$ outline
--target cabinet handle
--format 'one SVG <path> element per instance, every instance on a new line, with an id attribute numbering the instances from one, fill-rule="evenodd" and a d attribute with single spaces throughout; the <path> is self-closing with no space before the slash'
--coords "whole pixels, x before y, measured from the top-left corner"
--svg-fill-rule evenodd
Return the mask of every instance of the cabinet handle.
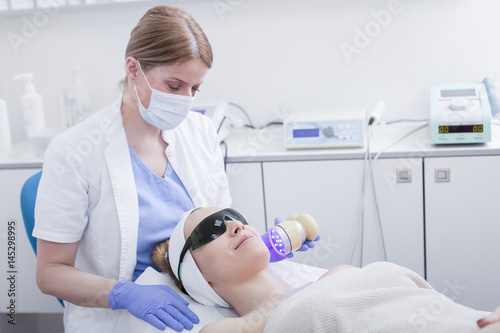
<path id="1" fill-rule="evenodd" d="M 411 169 L 403 168 L 399 168 L 401 169 L 397 169 L 397 183 L 411 183 L 412 180 Z"/>
<path id="2" fill-rule="evenodd" d="M 448 168 L 438 168 L 436 169 L 435 170 L 435 182 L 437 183 L 450 182 L 450 169 Z"/>

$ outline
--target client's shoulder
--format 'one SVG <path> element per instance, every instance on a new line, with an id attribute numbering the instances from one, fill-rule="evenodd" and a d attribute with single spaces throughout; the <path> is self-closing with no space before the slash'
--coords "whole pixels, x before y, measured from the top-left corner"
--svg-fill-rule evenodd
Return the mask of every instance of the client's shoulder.
<path id="1" fill-rule="evenodd" d="M 236 325 L 239 318 L 225 318 L 208 324 L 203 327 L 200 331 L 200 333 L 208 333 L 217 332 L 232 331 L 232 328 L 237 327 Z"/>
<path id="2" fill-rule="evenodd" d="M 331 269 L 322 275 L 318 280 L 322 279 L 326 277 L 342 270 L 354 268 L 356 267 L 349 265 L 339 265 Z"/>

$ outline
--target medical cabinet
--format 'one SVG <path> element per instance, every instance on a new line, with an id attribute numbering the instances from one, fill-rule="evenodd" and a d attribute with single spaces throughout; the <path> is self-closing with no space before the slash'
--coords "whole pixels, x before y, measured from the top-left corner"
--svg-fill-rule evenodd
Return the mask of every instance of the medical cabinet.
<path id="1" fill-rule="evenodd" d="M 25 181 L 31 176 L 40 170 L 40 163 L 33 163 L 31 167 L 28 163 L 18 161 L 11 164 L 0 163 L 0 184 L 2 184 L 0 192 L 0 255 L 2 274 L 0 281 L 0 313 L 10 313 L 9 306 L 15 305 L 15 313 L 63 313 L 63 308 L 55 297 L 43 294 L 38 288 L 35 281 L 36 263 L 36 256 L 31 246 L 24 225 L 20 205 L 20 191 Z"/>

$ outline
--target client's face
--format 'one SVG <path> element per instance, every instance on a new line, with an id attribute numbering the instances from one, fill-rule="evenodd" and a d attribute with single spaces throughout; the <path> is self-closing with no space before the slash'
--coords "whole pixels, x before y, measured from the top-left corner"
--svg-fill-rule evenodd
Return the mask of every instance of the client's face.
<path id="1" fill-rule="evenodd" d="M 266 268 L 269 261 L 269 253 L 259 234 L 255 228 L 249 225 L 245 225 L 241 221 L 225 219 L 226 231 L 221 235 L 215 239 L 199 247 L 194 250 L 190 249 L 194 259 L 204 277 L 209 283 L 220 284 L 235 281 L 239 281 L 248 276 Z M 186 221 L 184 232 L 185 238 L 189 237 L 194 229 L 203 219 L 212 214 L 221 211 L 221 208 L 213 207 L 195 210 Z"/>

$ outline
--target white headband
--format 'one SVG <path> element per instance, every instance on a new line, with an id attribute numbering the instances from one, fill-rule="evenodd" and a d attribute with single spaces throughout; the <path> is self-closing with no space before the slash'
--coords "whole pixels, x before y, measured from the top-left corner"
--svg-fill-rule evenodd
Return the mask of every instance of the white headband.
<path id="1" fill-rule="evenodd" d="M 192 298 L 204 305 L 218 307 L 224 307 L 228 308 L 231 306 L 217 294 L 204 278 L 192 256 L 190 251 L 188 250 L 183 258 L 182 267 L 182 283 L 185 289 Z M 168 256 L 171 268 L 176 277 L 179 279 L 178 270 L 181 252 L 185 244 L 184 231 L 184 227 L 187 217 L 196 209 L 191 209 L 183 214 L 174 230 L 170 239 L 168 251 Z"/>

